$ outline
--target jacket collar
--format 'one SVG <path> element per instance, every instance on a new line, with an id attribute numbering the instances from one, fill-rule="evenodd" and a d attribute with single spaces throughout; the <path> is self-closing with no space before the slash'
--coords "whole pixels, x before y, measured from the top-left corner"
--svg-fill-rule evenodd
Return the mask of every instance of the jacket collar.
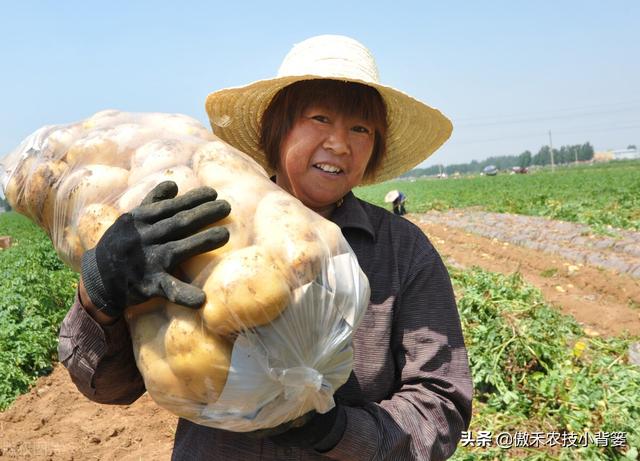
<path id="1" fill-rule="evenodd" d="M 356 198 L 351 190 L 343 199 L 341 204 L 338 205 L 329 219 L 342 229 L 349 228 L 353 228 L 362 230 L 369 234 L 375 241 L 376 235 L 373 226 L 369 217 L 363 207 L 361 201 Z"/>

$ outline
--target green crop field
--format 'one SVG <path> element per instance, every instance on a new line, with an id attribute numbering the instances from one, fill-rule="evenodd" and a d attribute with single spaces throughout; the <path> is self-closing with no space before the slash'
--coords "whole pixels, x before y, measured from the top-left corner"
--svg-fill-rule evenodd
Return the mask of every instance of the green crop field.
<path id="1" fill-rule="evenodd" d="M 481 447 L 461 444 L 453 460 L 498 460 L 515 459 L 542 460 L 637 460 L 640 444 L 640 432 L 637 428 L 640 417 L 640 367 L 626 362 L 628 346 L 639 338 L 600 339 L 588 337 L 572 317 L 562 315 L 546 303 L 537 289 L 525 283 L 518 273 L 507 276 L 476 269 L 465 271 L 450 269 L 456 291 L 474 382 L 474 414 L 470 428 L 472 440 L 482 431 L 491 432 L 492 444 Z M 540 445 L 527 448 L 515 444 L 516 433 L 527 434 L 532 441 L 534 433 L 542 433 Z M 599 433 L 610 441 L 613 433 L 624 440 L 624 447 L 597 446 L 595 439 L 587 439 L 586 434 L 597 439 Z M 506 435 L 507 448 L 498 448 L 496 438 L 501 432 Z M 569 446 L 572 435 L 584 438 L 583 446 Z M 560 438 L 558 443 L 550 443 L 553 439 L 554 432 Z"/>
<path id="2" fill-rule="evenodd" d="M 389 190 L 396 189 L 403 191 L 408 197 L 407 206 L 408 212 L 425 212 L 431 210 L 444 210 L 452 208 L 479 207 L 489 211 L 530 215 L 547 216 L 554 219 L 578 222 L 590 225 L 596 230 L 604 230 L 609 227 L 640 230 L 640 161 L 620 161 L 603 164 L 583 165 L 575 167 L 558 167 L 555 171 L 545 170 L 522 175 L 502 173 L 492 177 L 484 176 L 437 179 L 398 180 L 355 189 L 356 195 L 370 202 L 389 208 L 382 200 Z"/>
<path id="3" fill-rule="evenodd" d="M 637 460 L 640 437 L 637 424 L 640 419 L 640 367 L 627 363 L 627 351 L 630 344 L 640 339 L 629 337 L 606 339 L 588 337 L 576 322 L 546 304 L 538 290 L 525 283 L 519 274 L 499 275 L 478 269 L 462 270 L 450 269 L 457 296 L 474 382 L 474 413 L 470 429 L 473 438 L 483 431 L 491 432 L 493 441 L 500 432 L 515 437 L 515 433 L 574 434 L 577 438 L 587 433 L 594 437 L 606 433 L 610 441 L 625 442 L 620 446 L 597 446 L 593 439 L 585 446 L 563 447 L 542 443 L 539 447 L 527 448 L 522 446 L 505 449 L 492 444 L 484 447 L 461 444 L 453 460 L 504 460 L 508 459 L 555 460 Z M 7 407 L 19 394 L 28 390 L 38 376 L 48 373 L 56 357 L 57 335 L 60 323 L 70 305 L 77 282 L 77 275 L 65 267 L 56 255 L 46 235 L 25 218 L 14 213 L 0 214 L 0 235 L 12 235 L 18 243 L 8 250 L 0 250 L 0 388 L 0 410 Z"/>
<path id="4" fill-rule="evenodd" d="M 56 355 L 59 325 L 71 304 L 77 281 L 77 274 L 65 267 L 56 254 L 49 239 L 37 226 L 21 215 L 12 212 L 0 214 L 0 235 L 10 235 L 14 240 L 14 246 L 0 251 L 0 410 L 4 409 L 21 393 L 25 392 L 35 381 L 37 377 L 49 373 Z"/>

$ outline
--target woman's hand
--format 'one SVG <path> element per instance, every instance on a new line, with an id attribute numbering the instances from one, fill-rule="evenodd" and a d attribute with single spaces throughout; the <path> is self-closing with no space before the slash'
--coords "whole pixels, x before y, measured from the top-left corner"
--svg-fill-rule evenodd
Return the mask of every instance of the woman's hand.
<path id="1" fill-rule="evenodd" d="M 312 411 L 293 420 L 272 428 L 259 430 L 246 433 L 252 438 L 267 438 L 277 445 L 285 447 L 292 446 L 300 448 L 313 449 L 323 452 L 331 450 L 339 442 L 346 428 L 346 415 L 344 406 L 336 402 L 335 408 L 324 414 Z"/>
<path id="2" fill-rule="evenodd" d="M 91 302 L 101 312 L 114 319 L 121 316 L 126 307 L 141 303 L 152 297 L 160 296 L 182 305 L 194 308 L 201 306 L 205 300 L 205 293 L 197 287 L 179 280 L 170 274 L 175 267 L 185 260 L 195 255 L 213 250 L 225 244 L 230 237 L 225 227 L 215 227 L 196 233 L 197 231 L 226 217 L 231 210 L 227 201 L 217 199 L 217 192 L 208 186 L 195 189 L 177 198 L 178 187 L 173 181 L 167 181 L 158 185 L 150 192 L 139 206 L 120 216 L 101 238 L 95 248 L 87 251 L 82 257 L 81 284 Z"/>
<path id="3" fill-rule="evenodd" d="M 321 452 L 329 451 L 339 442 L 346 428 L 346 415 L 344 407 L 336 402 L 335 407 L 327 413 L 321 414 L 314 412 L 307 422 L 303 425 L 299 427 L 292 426 L 283 432 L 273 435 L 269 435 L 269 439 L 278 446 L 293 446 L 301 448 L 315 449 Z"/>

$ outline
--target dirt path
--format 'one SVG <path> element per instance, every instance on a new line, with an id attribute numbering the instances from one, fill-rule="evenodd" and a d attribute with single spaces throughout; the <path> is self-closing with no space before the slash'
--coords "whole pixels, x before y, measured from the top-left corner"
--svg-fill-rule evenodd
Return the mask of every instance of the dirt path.
<path id="1" fill-rule="evenodd" d="M 442 255 L 451 264 L 465 267 L 478 266 L 492 271 L 504 273 L 521 272 L 526 280 L 540 289 L 546 300 L 572 315 L 584 325 L 588 334 L 609 336 L 621 334 L 626 331 L 634 335 L 640 335 L 640 233 L 626 232 L 615 238 L 589 234 L 584 225 L 547 220 L 543 218 L 509 215 L 476 211 L 470 212 L 451 211 L 444 213 L 435 212 L 407 217 L 422 228 Z"/>
<path id="2" fill-rule="evenodd" d="M 41 378 L 31 392 L 22 396 L 7 410 L 0 414 L 0 459 L 47 460 L 102 460 L 111 461 L 166 460 L 170 459 L 177 418 L 156 405 L 146 394 L 132 405 L 122 406 L 99 405 L 88 400 L 78 392 L 64 368 L 58 363 L 51 375 Z"/>
<path id="3" fill-rule="evenodd" d="M 626 330 L 636 335 L 640 335 L 640 279 L 635 277 L 640 266 L 640 246 L 640 233 L 627 234 L 617 239 L 589 235 L 579 226 L 536 218 L 467 211 L 407 216 L 425 231 L 439 251 L 451 265 L 469 267 L 475 265 L 494 271 L 505 273 L 520 271 L 526 280 L 540 288 L 546 299 L 580 321 L 591 335 L 617 335 Z M 169 460 L 177 418 L 160 408 L 146 395 L 133 404 L 126 406 L 111 406 L 95 404 L 79 394 L 63 366 L 57 365 L 51 375 L 40 379 L 32 391 L 22 396 L 6 411 L 0 414 L 0 459 L 59 460 L 111 460 L 112 461 Z"/>

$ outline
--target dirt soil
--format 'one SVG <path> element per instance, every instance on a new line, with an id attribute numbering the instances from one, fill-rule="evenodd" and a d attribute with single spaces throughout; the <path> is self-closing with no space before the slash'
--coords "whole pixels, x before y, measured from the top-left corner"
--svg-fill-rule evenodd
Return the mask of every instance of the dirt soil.
<path id="1" fill-rule="evenodd" d="M 464 267 L 478 266 L 502 273 L 521 272 L 526 280 L 540 288 L 546 300 L 582 323 L 588 335 L 603 336 L 619 335 L 626 332 L 640 336 L 640 233 L 626 232 L 613 237 L 593 235 L 583 226 L 529 217 L 518 217 L 468 210 L 408 215 L 409 219 L 420 226 L 450 265 Z M 7 410 L 0 414 L 0 459 L 59 460 L 166 460 L 170 457 L 177 418 L 159 407 L 146 395 L 133 404 L 126 406 L 99 405 L 89 401 L 78 392 L 63 367 L 57 363 L 51 375 L 41 378 L 30 392 L 22 396 Z"/>
<path id="2" fill-rule="evenodd" d="M 580 322 L 588 335 L 618 336 L 627 332 L 635 336 L 640 335 L 640 232 L 617 232 L 616 237 L 591 234 L 587 227 L 579 224 L 555 221 L 543 218 L 465 210 L 465 211 L 434 212 L 418 215 L 408 215 L 409 219 L 421 227 L 444 258 L 450 265 L 462 267 L 478 266 L 491 271 L 508 274 L 519 271 L 527 281 L 541 290 L 546 300 Z"/>

